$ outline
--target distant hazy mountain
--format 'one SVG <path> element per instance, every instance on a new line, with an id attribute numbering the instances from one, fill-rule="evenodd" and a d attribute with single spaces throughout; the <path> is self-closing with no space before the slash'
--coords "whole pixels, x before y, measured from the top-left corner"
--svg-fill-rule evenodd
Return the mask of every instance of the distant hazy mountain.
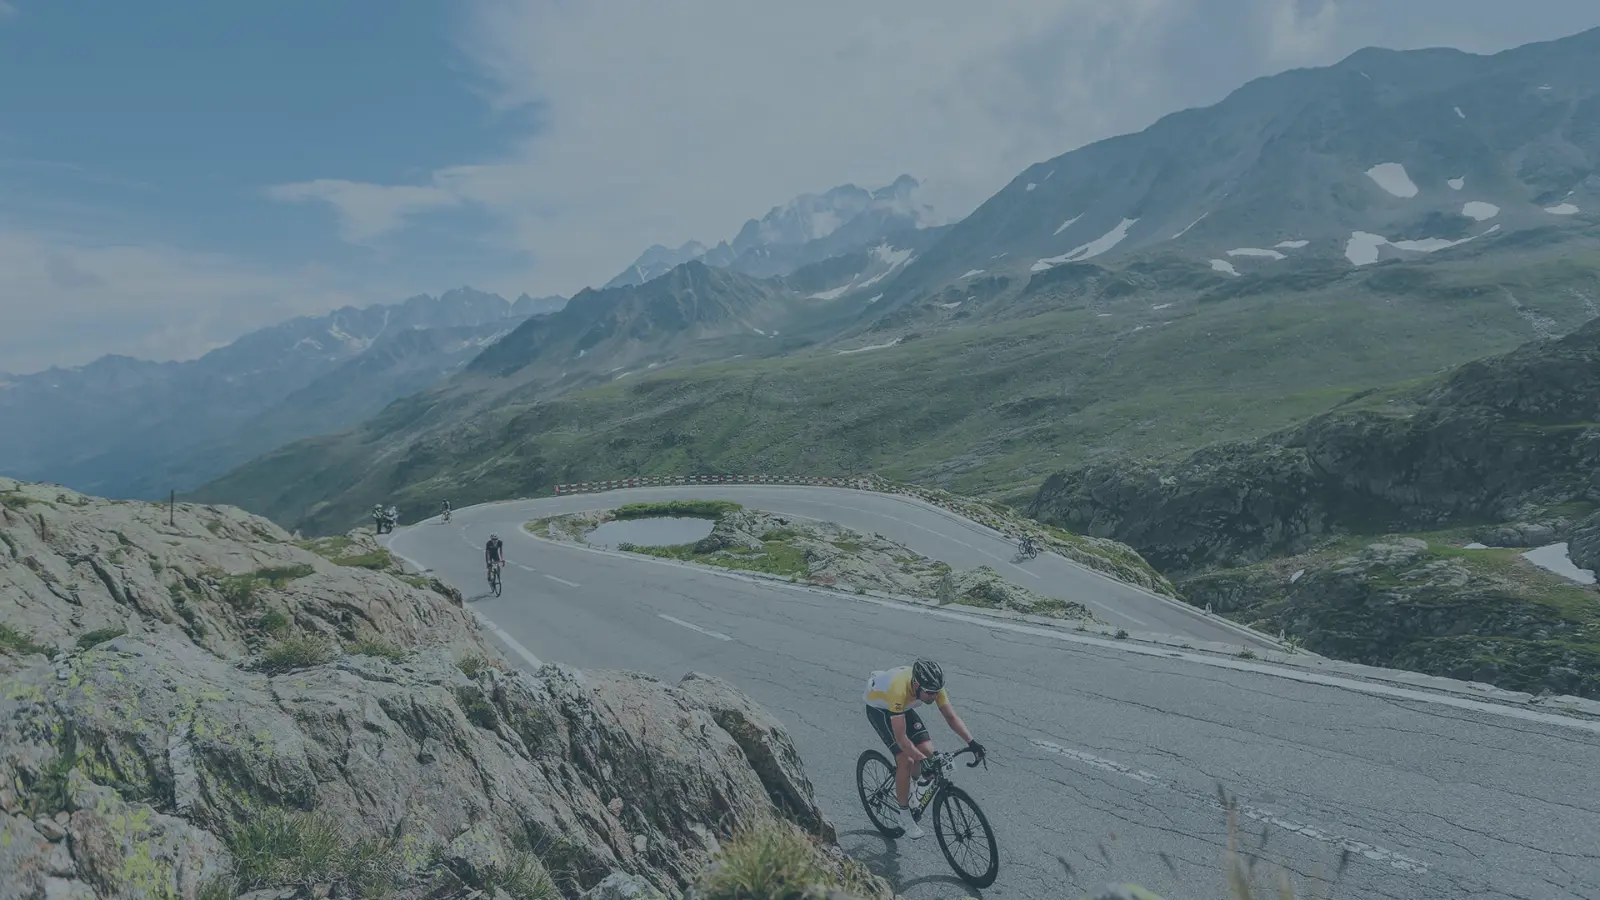
<path id="1" fill-rule="evenodd" d="M 769 211 L 761 220 L 749 219 L 734 238 L 709 248 L 693 240 L 673 250 L 656 244 L 645 251 L 633 264 L 606 284 L 606 288 L 646 282 L 688 261 L 699 261 L 713 267 L 726 268 L 758 278 L 786 275 L 805 265 L 868 248 L 896 234 L 936 225 L 933 209 L 917 201 L 918 181 L 905 174 L 888 186 L 871 191 L 847 183 L 819 195 L 807 193 Z"/>
<path id="2" fill-rule="evenodd" d="M 559 308 L 559 298 L 520 298 L 515 306 L 497 295 L 461 288 L 436 297 L 420 295 L 398 304 L 341 309 L 324 316 L 299 318 L 249 334 L 198 359 L 179 363 L 158 363 L 111 355 L 86 365 L 0 378 L 0 473 L 27 480 L 48 481 L 111 497 L 150 497 L 193 486 L 285 441 L 356 423 L 392 400 L 444 377 L 476 353 L 492 335 L 504 333 L 532 312 Z"/>

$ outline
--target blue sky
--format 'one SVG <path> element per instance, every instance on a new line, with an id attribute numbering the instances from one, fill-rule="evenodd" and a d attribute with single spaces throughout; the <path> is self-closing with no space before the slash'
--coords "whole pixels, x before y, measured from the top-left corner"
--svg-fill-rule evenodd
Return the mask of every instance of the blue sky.
<path id="1" fill-rule="evenodd" d="M 1484 53 L 1600 25 L 1593 0 L 1406 0 L 1123 0 L 896 0 L 761 4 L 729 0 L 642 4 L 632 0 L 441 0 L 241 3 L 0 0 L 0 272 L 0 371 L 25 372 L 114 352 L 159 359 L 186 358 L 281 318 L 471 285 L 503 293 L 566 294 L 609 279 L 649 243 L 714 242 L 793 195 L 851 181 L 875 187 L 906 171 L 927 180 L 928 199 L 946 214 L 963 214 L 1027 165 L 1104 136 L 1140 128 L 1172 109 L 1214 102 L 1249 78 L 1295 66 L 1330 63 L 1361 46 L 1451 45 Z"/>

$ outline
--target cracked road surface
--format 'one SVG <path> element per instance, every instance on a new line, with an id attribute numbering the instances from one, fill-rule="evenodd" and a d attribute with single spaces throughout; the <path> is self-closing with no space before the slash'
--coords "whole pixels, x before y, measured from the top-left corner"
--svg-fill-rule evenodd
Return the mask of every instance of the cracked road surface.
<path id="1" fill-rule="evenodd" d="M 1076 643 L 928 614 L 923 610 L 789 588 L 541 541 L 522 533 L 520 523 L 540 516 L 664 497 L 728 497 L 755 508 L 825 519 L 891 537 L 951 563 L 949 547 L 1003 554 L 1006 543 L 958 520 L 885 498 L 846 490 L 711 487 L 633 491 L 492 505 L 457 511 L 452 523 L 426 522 L 393 535 L 392 549 L 464 589 L 470 605 L 539 661 L 648 672 L 672 683 L 692 669 L 727 678 L 779 717 L 789 729 L 842 845 L 913 898 L 1071 898 L 1108 881 L 1136 881 L 1172 899 L 1222 896 L 1227 827 L 1218 785 L 1236 800 L 1243 847 L 1262 859 L 1256 868 L 1263 890 L 1286 869 L 1305 898 L 1600 898 L 1600 735 L 1594 730 Z M 980 803 L 996 829 L 1003 862 L 997 884 L 978 893 L 955 880 L 933 839 L 889 841 L 872 829 L 854 792 L 854 760 L 862 749 L 877 746 L 859 699 L 867 673 L 922 654 L 944 664 L 954 704 L 991 753 L 988 770 L 958 767 L 955 778 Z M 490 530 L 506 539 L 509 562 L 502 598 L 485 594 L 480 549 Z M 1137 595 L 1096 577 L 1072 584 L 1110 604 Z M 934 714 L 929 724 L 937 747 L 956 750 L 957 740 Z"/>

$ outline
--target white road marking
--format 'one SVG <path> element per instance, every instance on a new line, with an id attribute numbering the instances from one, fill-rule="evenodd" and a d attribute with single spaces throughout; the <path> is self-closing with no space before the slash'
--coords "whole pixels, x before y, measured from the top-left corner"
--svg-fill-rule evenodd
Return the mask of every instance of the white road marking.
<path id="1" fill-rule="evenodd" d="M 1430 870 L 1427 864 L 1403 854 L 1361 841 L 1329 833 L 1311 826 L 1290 820 L 1262 808 L 1236 800 L 1236 808 L 1243 817 L 1272 826 L 1324 843 L 1330 844 L 1366 858 L 1412 874 L 1425 875 Z M 1079 761 L 1098 769 L 1125 777 L 1146 785 L 1163 788 L 1213 806 L 1220 805 L 1216 796 L 1171 782 L 1154 773 L 1138 769 L 1079 750 L 1036 738 L 1033 743 L 1047 751 Z"/>
<path id="2" fill-rule="evenodd" d="M 546 573 L 542 573 L 546 578 L 571 587 L 580 587 L 580 584 Z"/>
<path id="3" fill-rule="evenodd" d="M 723 641 L 731 641 L 732 638 L 724 634 L 706 629 L 699 626 L 674 617 L 666 614 L 657 614 L 660 618 L 681 626 Z"/>
<path id="4" fill-rule="evenodd" d="M 543 664 L 540 660 L 499 626 L 478 610 L 474 609 L 471 611 L 481 624 L 489 630 L 510 649 L 535 669 L 540 668 Z"/>

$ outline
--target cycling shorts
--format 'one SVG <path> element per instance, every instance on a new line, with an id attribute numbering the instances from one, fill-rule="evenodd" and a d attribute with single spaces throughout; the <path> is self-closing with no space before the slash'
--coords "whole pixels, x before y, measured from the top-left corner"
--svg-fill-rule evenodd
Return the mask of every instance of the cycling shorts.
<path id="1" fill-rule="evenodd" d="M 929 740 L 927 728 L 914 709 L 909 709 L 902 713 L 893 714 L 884 709 L 866 706 L 867 716 L 877 734 L 894 755 L 899 755 L 902 751 L 895 740 L 890 719 L 892 715 L 903 715 L 905 719 L 905 728 L 907 736 L 913 745 L 919 745 Z"/>

